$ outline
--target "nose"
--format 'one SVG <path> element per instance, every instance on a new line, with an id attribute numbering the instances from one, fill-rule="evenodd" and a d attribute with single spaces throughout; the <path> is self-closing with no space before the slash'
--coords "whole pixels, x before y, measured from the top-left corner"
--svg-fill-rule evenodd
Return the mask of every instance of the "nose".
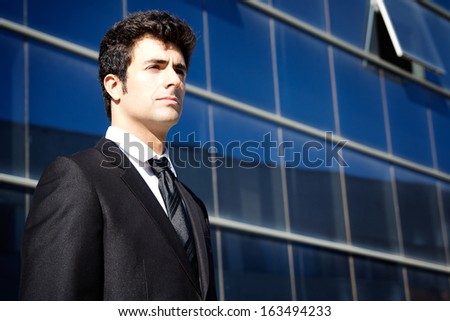
<path id="1" fill-rule="evenodd" d="M 179 88 L 183 81 L 182 80 L 182 76 L 176 72 L 173 68 L 168 66 L 166 69 L 165 76 L 165 87 L 168 88 L 172 86 L 174 86 L 176 89 Z"/>

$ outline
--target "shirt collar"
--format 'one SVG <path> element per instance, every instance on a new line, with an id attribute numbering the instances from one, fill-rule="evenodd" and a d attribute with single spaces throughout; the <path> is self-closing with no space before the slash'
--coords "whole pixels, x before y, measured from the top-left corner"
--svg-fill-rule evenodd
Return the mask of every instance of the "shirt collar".
<path id="1" fill-rule="evenodd" d="M 148 165 L 148 160 L 152 158 L 156 158 L 167 157 L 171 171 L 176 175 L 176 173 L 166 149 L 164 150 L 163 154 L 160 155 L 155 152 L 145 143 L 141 140 L 135 136 L 117 127 L 109 126 L 105 135 L 105 138 L 110 140 L 117 144 L 121 149 L 121 150 L 125 152 L 127 156 L 132 158 L 139 163 L 139 165 L 144 167 Z"/>

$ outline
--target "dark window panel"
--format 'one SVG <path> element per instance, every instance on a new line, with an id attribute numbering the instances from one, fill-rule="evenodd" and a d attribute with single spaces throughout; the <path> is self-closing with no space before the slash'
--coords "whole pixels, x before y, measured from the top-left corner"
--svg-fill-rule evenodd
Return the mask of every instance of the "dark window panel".
<path id="1" fill-rule="evenodd" d="M 379 160 L 373 159 L 369 157 L 347 149 L 344 153 L 345 160 L 349 166 L 345 168 L 347 196 L 351 231 L 352 244 L 358 246 L 395 253 L 399 252 L 399 242 L 397 232 L 397 225 L 395 217 L 392 183 L 392 178 L 390 172 L 390 165 Z"/>
<path id="2" fill-rule="evenodd" d="M 403 279 L 402 271 L 402 267 L 398 265 L 386 262 L 360 257 L 354 257 L 356 283 L 357 285 L 358 300 L 369 301 L 374 301 L 389 300 L 387 301 L 401 300 L 405 299 Z"/>
<path id="3" fill-rule="evenodd" d="M 438 204 L 436 182 L 434 179 L 400 168 L 396 168 L 397 191 L 401 220 L 404 247 L 406 255 L 412 257 L 440 263 L 446 263 L 441 224 Z"/>
<path id="4" fill-rule="evenodd" d="M 71 154 L 89 148 L 94 147 L 100 138 L 100 136 L 89 135 L 50 128 L 32 125 L 30 128 L 30 176 L 33 178 L 38 179 L 49 162 L 58 156 Z"/>
<path id="5" fill-rule="evenodd" d="M 20 192 L 13 191 L 2 185 L 0 188 L 0 285 L 0 300 L 18 300 L 20 268 L 20 248 L 23 232 L 23 228 L 25 217 L 25 194 Z"/>
<path id="6" fill-rule="evenodd" d="M 287 184 L 291 230 L 294 232 L 341 242 L 346 242 L 343 211 L 340 177 L 338 165 L 335 160 L 327 159 L 327 150 L 331 148 L 330 144 L 316 138 L 312 138 L 286 129 L 283 133 L 283 138 L 285 145 L 286 176 Z"/>
<path id="7" fill-rule="evenodd" d="M 222 247 L 225 300 L 291 300 L 291 292 L 287 246 L 285 243 L 277 241 L 264 239 L 258 237 L 226 231 L 222 231 Z"/>
<path id="8" fill-rule="evenodd" d="M 441 300 L 450 300 L 450 294 L 449 277 L 447 274 L 443 274 L 435 272 L 412 268 L 408 269 L 409 288 L 411 300 L 415 301 L 424 300 L 436 301 Z"/>
<path id="9" fill-rule="evenodd" d="M 309 301 L 352 300 L 352 294 L 349 268 L 347 255 L 327 250 L 314 248 L 307 246 L 298 245 L 294 247 L 294 263 L 296 286 L 297 299 Z"/>
<path id="10" fill-rule="evenodd" d="M 285 228 L 283 204 L 282 199 L 281 171 L 279 167 L 279 163 L 277 131 L 275 126 L 269 123 L 227 108 L 214 107 L 215 139 L 218 159 L 216 165 L 220 216 L 264 226 L 281 229 Z"/>
<path id="11" fill-rule="evenodd" d="M 444 214 L 444 216 L 447 234 L 447 239 L 448 243 L 447 245 L 450 249 L 450 183 L 446 182 L 447 183 L 441 182 L 440 183 L 440 187 L 442 198 Z"/>

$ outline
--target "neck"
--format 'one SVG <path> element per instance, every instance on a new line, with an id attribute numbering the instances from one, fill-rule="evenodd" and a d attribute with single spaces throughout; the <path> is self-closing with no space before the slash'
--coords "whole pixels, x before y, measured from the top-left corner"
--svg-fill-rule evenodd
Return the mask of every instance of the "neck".
<path id="1" fill-rule="evenodd" d="M 138 138 L 143 142 L 147 144 L 156 154 L 161 155 L 164 151 L 165 143 L 167 135 L 167 131 L 162 130 L 158 131 L 153 129 L 152 130 L 142 125 L 138 126 L 131 126 L 130 123 L 124 123 L 117 121 L 112 120 L 111 125 L 117 127 L 133 135 Z"/>

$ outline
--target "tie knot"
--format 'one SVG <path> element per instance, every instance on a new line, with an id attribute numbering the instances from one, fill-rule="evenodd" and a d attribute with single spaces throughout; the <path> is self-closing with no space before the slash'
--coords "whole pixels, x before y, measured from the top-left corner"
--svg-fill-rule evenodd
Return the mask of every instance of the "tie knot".
<path id="1" fill-rule="evenodd" d="M 148 161 L 155 175 L 159 178 L 161 174 L 164 170 L 169 170 L 169 163 L 167 158 L 165 157 L 158 158 L 160 159 L 153 158 Z"/>

